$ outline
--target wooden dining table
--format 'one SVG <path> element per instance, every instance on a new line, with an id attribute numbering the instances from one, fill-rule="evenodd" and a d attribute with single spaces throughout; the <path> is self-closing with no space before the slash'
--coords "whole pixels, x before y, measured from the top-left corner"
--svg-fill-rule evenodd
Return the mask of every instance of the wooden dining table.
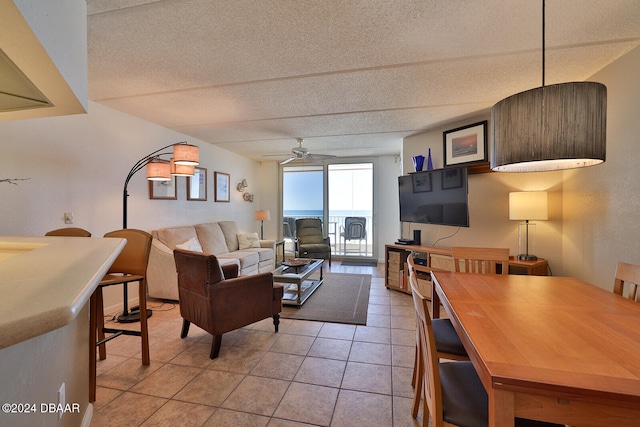
<path id="1" fill-rule="evenodd" d="M 640 304 L 575 278 L 544 276 L 492 275 L 432 271 L 432 309 L 434 318 L 440 316 L 440 303 L 453 323 L 488 394 L 489 408 L 489 426 L 496 427 L 514 426 L 514 416 L 582 427 L 611 426 L 640 426 Z"/>

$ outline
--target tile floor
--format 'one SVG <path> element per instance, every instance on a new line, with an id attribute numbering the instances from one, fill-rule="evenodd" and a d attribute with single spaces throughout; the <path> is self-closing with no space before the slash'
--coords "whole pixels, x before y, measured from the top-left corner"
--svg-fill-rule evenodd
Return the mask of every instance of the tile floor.
<path id="1" fill-rule="evenodd" d="M 342 266 L 335 260 L 332 267 L 325 266 L 325 272 L 339 272 L 372 274 L 367 326 L 362 326 L 282 319 L 279 333 L 274 333 L 271 318 L 224 335 L 220 355 L 216 360 L 209 359 L 211 336 L 193 325 L 186 340 L 180 339 L 181 319 L 178 307 L 153 300 L 148 305 L 155 310 L 149 321 L 151 356 L 151 365 L 146 367 L 140 364 L 140 341 L 138 337 L 122 336 L 108 343 L 106 360 L 98 362 L 97 393 L 92 426 L 303 426 L 421 426 L 421 413 L 417 421 L 410 417 L 413 391 L 411 384 L 415 337 L 415 317 L 410 295 L 385 289 L 383 268 Z"/>

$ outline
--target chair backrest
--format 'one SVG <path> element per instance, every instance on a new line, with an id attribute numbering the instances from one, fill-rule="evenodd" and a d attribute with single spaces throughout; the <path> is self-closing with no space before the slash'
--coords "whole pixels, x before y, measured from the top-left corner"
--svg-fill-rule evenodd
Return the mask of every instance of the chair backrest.
<path id="1" fill-rule="evenodd" d="M 121 273 L 145 276 L 151 247 L 152 235 L 142 230 L 132 229 L 125 229 L 109 232 L 104 235 L 105 238 L 125 238 L 127 243 L 110 268 L 108 273 Z"/>
<path id="2" fill-rule="evenodd" d="M 345 217 L 345 224 L 344 239 L 366 239 L 366 217 Z"/>
<path id="3" fill-rule="evenodd" d="M 616 272 L 613 292 L 638 302 L 638 298 L 640 298 L 640 294 L 638 292 L 638 288 L 640 284 L 640 266 L 635 265 L 622 262 L 618 262 Z M 625 284 L 629 285 L 625 291 Z"/>
<path id="4" fill-rule="evenodd" d="M 63 228 L 49 231 L 44 236 L 59 236 L 80 237 L 91 237 L 91 233 L 88 231 L 81 228 L 72 227 Z"/>
<path id="5" fill-rule="evenodd" d="M 296 220 L 296 237 L 302 244 L 320 243 L 324 243 L 324 238 L 321 219 L 316 218 L 301 218 Z"/>
<path id="6" fill-rule="evenodd" d="M 442 390 L 439 371 L 439 362 L 436 350 L 435 338 L 428 308 L 429 302 L 419 289 L 412 281 L 412 296 L 416 313 L 417 343 L 420 347 L 424 371 L 424 385 L 425 391 L 424 396 L 425 402 L 429 412 L 426 416 L 431 415 L 434 426 L 438 425 L 442 425 L 443 415 Z"/>
<path id="7" fill-rule="evenodd" d="M 283 217 L 283 237 L 289 238 L 291 239 L 295 238 L 296 234 L 296 222 L 295 218 L 291 217 Z"/>
<path id="8" fill-rule="evenodd" d="M 496 265 L 502 265 L 501 274 L 508 274 L 509 264 L 509 248 L 493 248 L 471 247 L 452 247 L 452 254 L 454 259 L 455 271 L 460 272 L 491 274 L 496 274 L 497 270 Z"/>
<path id="9" fill-rule="evenodd" d="M 187 290 L 194 293 L 204 296 L 208 296 L 207 286 L 215 284 L 225 280 L 225 278 L 217 258 L 213 255 L 180 249 L 174 249 L 174 256 L 178 278 L 178 288 Z"/>

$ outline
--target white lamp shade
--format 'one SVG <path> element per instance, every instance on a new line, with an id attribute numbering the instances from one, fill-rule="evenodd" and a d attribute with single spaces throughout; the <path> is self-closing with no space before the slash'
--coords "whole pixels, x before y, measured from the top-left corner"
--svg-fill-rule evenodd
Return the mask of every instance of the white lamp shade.
<path id="1" fill-rule="evenodd" d="M 260 221 L 269 221 L 270 219 L 270 211 L 268 210 L 256 210 L 254 216 L 255 220 Z"/>
<path id="2" fill-rule="evenodd" d="M 548 220 L 548 196 L 546 191 L 529 191 L 527 192 L 513 192 L 509 193 L 509 220 Z"/>
<path id="3" fill-rule="evenodd" d="M 147 171 L 147 179 L 151 181 L 169 181 L 172 179 L 171 175 L 171 171 L 170 162 L 162 160 L 155 160 L 148 163 L 146 167 Z"/>
<path id="4" fill-rule="evenodd" d="M 181 143 L 173 145 L 174 163 L 182 165 L 188 165 L 195 166 L 199 164 L 199 149 L 197 146 L 188 144 Z"/>

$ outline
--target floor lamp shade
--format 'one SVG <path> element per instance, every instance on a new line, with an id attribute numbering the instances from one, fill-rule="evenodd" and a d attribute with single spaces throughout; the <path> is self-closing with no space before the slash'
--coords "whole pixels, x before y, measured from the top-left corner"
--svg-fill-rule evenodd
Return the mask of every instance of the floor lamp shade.
<path id="1" fill-rule="evenodd" d="M 147 163 L 147 179 L 151 181 L 169 181 L 172 179 L 171 174 L 171 166 L 169 161 L 161 160 L 154 160 Z"/>
<path id="2" fill-rule="evenodd" d="M 254 214 L 254 219 L 258 221 L 261 221 L 261 239 L 264 239 L 264 221 L 269 221 L 270 219 L 270 211 L 268 210 L 256 210 Z"/>
<path id="3" fill-rule="evenodd" d="M 492 123 L 492 144 L 491 169 L 500 172 L 530 172 L 568 169 L 596 165 L 605 161 L 606 145 L 606 109 L 607 91 L 603 84 L 591 82 L 572 82 L 540 87 L 513 95 L 495 104 L 491 111 Z"/>
<path id="4" fill-rule="evenodd" d="M 173 150 L 174 162 L 179 165 L 188 165 L 195 166 L 199 164 L 199 148 L 194 145 L 183 143 L 173 145 Z"/>

